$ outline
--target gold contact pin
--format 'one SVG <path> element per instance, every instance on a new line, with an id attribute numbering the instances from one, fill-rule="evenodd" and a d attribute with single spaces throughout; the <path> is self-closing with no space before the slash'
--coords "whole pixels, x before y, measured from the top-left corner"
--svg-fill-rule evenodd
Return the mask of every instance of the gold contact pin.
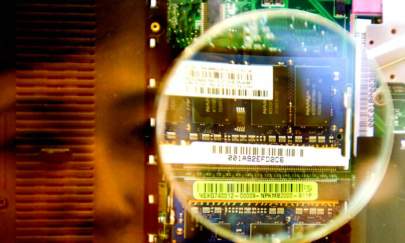
<path id="1" fill-rule="evenodd" d="M 152 32 L 156 33 L 160 31 L 161 27 L 159 23 L 155 21 L 156 22 L 152 22 L 150 26 L 150 28 Z"/>

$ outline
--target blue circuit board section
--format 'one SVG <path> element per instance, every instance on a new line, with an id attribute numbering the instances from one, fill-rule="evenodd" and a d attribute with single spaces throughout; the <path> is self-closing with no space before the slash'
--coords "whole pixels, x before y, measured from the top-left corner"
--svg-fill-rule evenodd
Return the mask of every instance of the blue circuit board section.
<path id="1" fill-rule="evenodd" d="M 226 229 L 245 238 L 279 236 L 283 235 L 287 237 L 304 233 L 326 223 L 338 214 L 341 208 L 341 204 L 334 202 L 317 202 L 265 203 L 240 203 L 232 202 L 228 203 L 200 202 L 191 202 L 191 210 L 195 211 L 202 215 L 215 225 L 219 229 Z M 178 242 L 229 242 L 214 232 L 210 232 L 192 218 L 189 214 L 184 211 L 184 206 L 176 199 L 173 207 L 176 213 L 176 222 L 173 228 L 172 236 Z"/>
<path id="2" fill-rule="evenodd" d="M 218 243 L 231 243 L 231 241 L 225 239 L 220 236 L 216 233 L 208 230 L 200 224 L 193 219 L 192 219 L 190 215 L 186 213 L 184 208 L 180 202 L 176 197 L 174 200 L 175 222 L 171 232 L 173 240 L 178 243 L 193 243 L 197 242 Z"/>
<path id="3" fill-rule="evenodd" d="M 175 220 L 175 224 L 173 227 L 172 235 L 172 239 L 176 241 L 177 242 L 186 242 L 185 239 L 184 235 L 185 221 L 184 223 L 185 218 L 184 214 L 185 212 L 184 208 L 181 204 L 177 198 L 174 198 L 173 204 L 174 202 Z"/>

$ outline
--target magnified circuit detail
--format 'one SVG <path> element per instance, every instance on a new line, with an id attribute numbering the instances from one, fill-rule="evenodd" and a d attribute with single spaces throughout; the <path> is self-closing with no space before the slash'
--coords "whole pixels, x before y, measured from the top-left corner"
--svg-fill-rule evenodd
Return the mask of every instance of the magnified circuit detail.
<path id="1" fill-rule="evenodd" d="M 172 181 L 175 195 L 174 210 L 183 219 L 175 225 L 173 234 L 180 243 L 199 234 L 198 225 L 191 215 L 199 215 L 210 223 L 214 238 L 220 239 L 223 231 L 245 239 L 283 240 L 303 236 L 317 228 L 329 224 L 339 215 L 345 214 L 356 187 L 358 162 L 355 156 L 353 138 L 355 79 L 355 45 L 330 24 L 322 24 L 307 13 L 292 11 L 290 15 L 269 11 L 250 20 L 229 26 L 223 31 L 203 40 L 204 44 L 191 54 L 179 61 L 171 72 L 163 92 L 164 98 L 159 108 L 158 135 L 160 157 Z M 285 1 L 268 1 L 279 5 Z M 194 7 L 203 9 L 203 3 Z"/>
<path id="2" fill-rule="evenodd" d="M 182 84 L 182 87 L 168 85 L 166 92 L 174 97 L 170 99 L 168 110 L 169 116 L 165 137 L 168 143 L 161 147 L 165 163 L 177 163 L 181 160 L 188 164 L 257 165 L 342 167 L 348 170 L 349 164 L 350 150 L 346 151 L 345 146 L 350 147 L 350 141 L 344 142 L 350 131 L 350 123 L 346 119 L 352 111 L 345 100 L 351 92 L 350 85 L 345 79 L 348 71 L 344 66 L 347 61 L 338 57 L 317 58 L 288 56 L 273 58 L 255 55 L 246 56 L 208 52 L 196 55 L 194 60 L 183 62 L 174 77 Z M 184 112 L 180 116 L 176 111 Z"/>

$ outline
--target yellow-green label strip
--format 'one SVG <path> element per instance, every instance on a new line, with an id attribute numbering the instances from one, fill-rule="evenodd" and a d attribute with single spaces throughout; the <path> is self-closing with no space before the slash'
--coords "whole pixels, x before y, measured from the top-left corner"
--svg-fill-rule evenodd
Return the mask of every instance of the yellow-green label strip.
<path id="1" fill-rule="evenodd" d="M 199 200 L 242 200 L 265 201 L 280 200 L 284 201 L 309 200 L 316 200 L 318 197 L 318 183 L 307 181 L 303 182 L 293 181 L 195 181 L 193 185 L 193 198 Z"/>

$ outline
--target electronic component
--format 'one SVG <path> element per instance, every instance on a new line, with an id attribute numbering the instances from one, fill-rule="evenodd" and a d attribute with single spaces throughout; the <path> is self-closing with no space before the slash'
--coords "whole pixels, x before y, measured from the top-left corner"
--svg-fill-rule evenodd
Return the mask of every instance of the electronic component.
<path id="1" fill-rule="evenodd" d="M 261 6 L 264 7 L 284 7 L 286 6 L 286 2 L 288 2 L 288 0 L 287 1 L 283 0 L 261 0 Z"/>
<path id="2" fill-rule="evenodd" d="M 335 94 L 332 90 L 332 82 L 338 81 L 340 80 L 333 80 L 332 75 L 333 73 L 330 67 L 316 67 L 307 66 L 303 67 L 296 67 L 295 76 L 296 77 L 295 84 L 295 97 L 296 101 L 295 124 L 303 126 L 329 126 L 331 120 L 332 120 L 333 113 L 332 99 Z"/>
<path id="3" fill-rule="evenodd" d="M 334 3 L 334 17 L 337 18 L 342 18 L 346 17 L 346 7 L 345 0 L 335 0 Z"/>
<path id="4" fill-rule="evenodd" d="M 381 15 L 382 11 L 382 0 L 371 0 L 366 2 L 361 0 L 353 0 L 352 6 L 354 15 L 355 14 L 362 15 L 368 15 L 372 16 Z"/>
<path id="5" fill-rule="evenodd" d="M 234 124 L 236 121 L 236 111 L 235 102 L 231 100 L 221 99 L 198 98 L 194 98 L 191 102 L 192 102 L 192 109 L 191 113 L 192 117 L 192 122 L 196 124 L 206 124 L 217 125 Z"/>
<path id="6" fill-rule="evenodd" d="M 272 235 L 275 235 L 284 233 L 286 230 L 286 225 L 282 224 L 262 224 L 264 223 L 258 224 L 253 223 L 251 224 L 250 225 L 250 235 L 251 237 L 258 236 L 268 237 Z"/>

